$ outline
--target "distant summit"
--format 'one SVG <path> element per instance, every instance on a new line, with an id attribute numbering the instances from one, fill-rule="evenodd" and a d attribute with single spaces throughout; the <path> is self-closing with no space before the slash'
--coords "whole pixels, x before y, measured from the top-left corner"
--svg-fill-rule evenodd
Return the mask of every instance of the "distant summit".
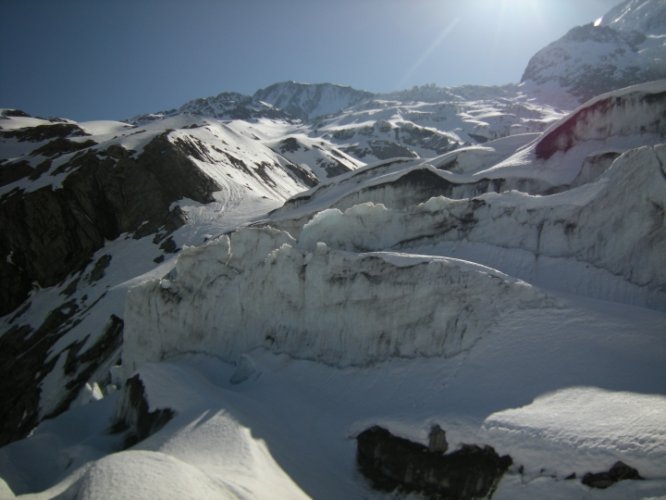
<path id="1" fill-rule="evenodd" d="M 128 120 L 135 124 L 145 123 L 185 113 L 224 120 L 252 120 L 263 117 L 274 119 L 286 119 L 291 118 L 287 113 L 255 98 L 234 92 L 223 92 L 215 96 L 194 99 L 175 109 L 140 115 Z"/>
<path id="2" fill-rule="evenodd" d="M 521 80 L 525 91 L 538 97 L 543 101 L 569 108 L 596 95 L 626 86 L 652 80 L 666 78 L 666 46 L 664 42 L 666 33 L 666 0 L 628 0 L 608 12 L 602 19 L 590 24 L 573 28 L 566 35 L 537 52 L 529 61 Z"/>
<path id="3" fill-rule="evenodd" d="M 336 113 L 348 107 L 367 99 L 371 99 L 374 94 L 347 86 L 327 83 L 315 84 L 300 83 L 292 81 L 287 81 L 274 84 L 259 90 L 254 94 L 254 98 L 279 108 L 293 116 L 306 120 L 329 114 Z"/>
<path id="4" fill-rule="evenodd" d="M 649 36 L 659 36 L 664 35 L 666 24 L 666 1 L 662 0 L 628 0 L 613 8 L 608 13 L 604 15 L 601 22 L 601 26 L 607 26 L 622 32 L 639 32 Z"/>

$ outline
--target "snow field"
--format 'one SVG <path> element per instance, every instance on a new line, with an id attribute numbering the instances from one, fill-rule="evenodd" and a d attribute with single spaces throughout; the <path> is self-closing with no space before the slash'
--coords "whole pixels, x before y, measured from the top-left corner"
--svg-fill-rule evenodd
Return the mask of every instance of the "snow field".
<path id="1" fill-rule="evenodd" d="M 497 489 L 497 498 L 648 498 L 666 495 L 663 417 L 666 344 L 663 339 L 664 313 L 575 297 L 556 307 L 518 310 L 479 339 L 472 350 L 451 358 L 392 359 L 372 366 L 339 368 L 271 353 L 264 349 L 252 350 L 238 364 L 226 363 L 209 355 L 184 355 L 168 361 L 144 364 L 139 370 L 151 409 L 170 407 L 177 414 L 162 430 L 125 452 L 83 466 L 74 475 L 60 464 L 62 481 L 49 491 L 96 491 L 96 498 L 122 490 L 130 498 L 147 498 L 171 484 L 160 477 L 180 478 L 185 486 L 195 479 L 200 488 L 213 487 L 220 497 L 259 498 L 297 498 L 303 495 L 322 499 L 373 497 L 374 493 L 355 470 L 355 434 L 377 423 L 404 437 L 425 443 L 430 424 L 438 423 L 445 429 L 452 450 L 462 443 L 488 444 L 514 457 L 515 465 Z M 58 429 L 72 429 L 73 414 L 68 413 L 41 425 L 29 439 L 3 448 L 0 456 L 19 446 L 35 445 L 12 463 L 19 470 L 30 471 L 51 462 L 42 455 L 38 439 L 49 431 L 62 436 L 57 450 L 76 459 L 81 438 L 100 456 L 111 451 L 109 444 L 91 439 L 100 430 L 65 434 Z M 617 459 L 636 467 L 647 480 L 622 482 L 602 492 L 593 491 L 579 483 L 584 472 L 604 470 Z M 97 413 L 91 421 L 102 423 L 111 418 L 113 408 L 103 400 L 79 409 Z M 184 495 L 209 492 L 193 485 L 187 490 L 169 488 Z M 157 478 L 153 489 L 147 490 L 143 477 Z M 122 486 L 112 482 L 113 473 L 122 477 Z M 563 479 L 574 471 L 578 480 Z M 48 492 L 34 498 L 50 498 Z"/>

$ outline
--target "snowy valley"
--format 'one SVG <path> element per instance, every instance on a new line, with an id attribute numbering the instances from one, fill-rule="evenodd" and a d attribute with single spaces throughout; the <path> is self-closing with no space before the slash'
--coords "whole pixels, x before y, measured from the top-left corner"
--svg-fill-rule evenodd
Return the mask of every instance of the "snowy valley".
<path id="1" fill-rule="evenodd" d="M 594 25 L 578 27 L 534 56 L 519 84 L 446 88 L 429 85 L 381 95 L 332 84 L 276 83 L 249 96 L 228 92 L 120 121 L 77 122 L 62 118 L 39 118 L 11 108 L 0 111 L 0 279 L 0 498 L 64 499 L 147 498 L 582 498 L 599 499 L 666 498 L 666 79 L 666 3 L 660 0 L 627 0 Z M 414 469 L 399 478 L 376 456 L 386 481 L 370 480 L 361 462 L 361 436 L 376 425 L 440 458 L 486 446 L 511 459 L 482 493 L 474 493 L 475 475 L 458 491 L 448 478 L 416 480 Z M 447 454 L 426 449 L 434 426 L 445 430 Z M 618 461 L 637 470 L 604 484 Z"/>

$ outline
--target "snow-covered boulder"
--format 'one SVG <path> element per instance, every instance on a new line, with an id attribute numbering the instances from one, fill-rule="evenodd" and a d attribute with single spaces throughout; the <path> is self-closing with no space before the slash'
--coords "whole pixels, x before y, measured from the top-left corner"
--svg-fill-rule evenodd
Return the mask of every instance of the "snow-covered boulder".
<path id="1" fill-rule="evenodd" d="M 662 424 L 666 416 L 666 397 L 657 395 L 605 390 L 591 387 L 576 387 L 559 390 L 538 398 L 529 405 L 505 410 L 492 414 L 485 419 L 484 429 L 492 443 L 503 453 L 510 453 L 518 463 L 523 463 L 531 474 L 543 468 L 562 477 L 574 472 L 579 478 L 586 472 L 610 468 L 616 461 L 621 460 L 638 469 L 642 476 L 663 478 L 666 464 L 666 433 Z"/>

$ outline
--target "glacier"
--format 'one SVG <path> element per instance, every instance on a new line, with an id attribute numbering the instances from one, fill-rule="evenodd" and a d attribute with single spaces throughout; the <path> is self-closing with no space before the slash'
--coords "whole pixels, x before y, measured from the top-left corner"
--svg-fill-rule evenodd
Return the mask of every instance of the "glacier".
<path id="1" fill-rule="evenodd" d="M 528 285 L 485 267 L 459 260 L 386 253 L 352 254 L 331 249 L 319 241 L 311 251 L 301 249 L 287 233 L 270 229 L 248 228 L 182 253 L 174 269 L 162 279 L 147 282 L 130 290 L 126 305 L 125 353 L 123 360 L 127 376 L 146 362 L 169 358 L 184 352 L 213 352 L 226 361 L 237 361 L 242 354 L 258 347 L 304 359 L 310 359 L 341 367 L 382 361 L 394 357 L 451 356 L 470 349 L 474 343 L 501 315 L 516 307 L 542 307 L 549 302 L 546 297 Z"/>
<path id="2" fill-rule="evenodd" d="M 666 495 L 666 390 L 666 144 L 666 80 L 657 80 L 596 95 L 608 81 L 575 80 L 619 47 L 619 71 L 661 57 L 663 0 L 626 0 L 596 25 L 577 29 L 535 57 L 546 80 L 501 86 L 423 87 L 380 95 L 332 84 L 277 83 L 248 96 L 227 92 L 121 122 L 35 118 L 15 109 L 0 110 L 0 214 L 7 229 L 0 238 L 3 305 L 9 312 L 0 318 L 0 498 L 385 498 L 359 474 L 355 460 L 357 435 L 377 424 L 415 443 L 425 443 L 434 424 L 444 429 L 452 452 L 466 444 L 489 445 L 515 461 L 494 492 L 495 499 L 570 498 L 660 498 Z M 637 468 L 644 480 L 625 480 L 597 492 L 579 480 L 588 472 L 606 470 L 619 460 Z M 560 66 L 547 56 L 558 48 L 577 52 Z M 63 206 L 78 216 L 61 227 L 54 217 Z M 567 94 L 563 101 L 546 103 L 551 91 Z"/>

